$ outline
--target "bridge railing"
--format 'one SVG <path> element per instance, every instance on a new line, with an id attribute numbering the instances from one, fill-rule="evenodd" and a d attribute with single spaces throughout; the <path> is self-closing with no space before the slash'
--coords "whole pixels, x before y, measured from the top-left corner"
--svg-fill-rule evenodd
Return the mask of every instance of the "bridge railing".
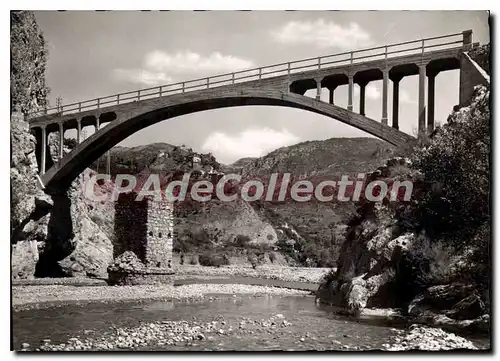
<path id="1" fill-rule="evenodd" d="M 198 90 L 207 89 L 228 85 L 237 84 L 249 81 L 258 80 L 284 75 L 288 75 L 332 67 L 357 64 L 369 61 L 382 60 L 398 56 L 403 56 L 424 53 L 428 51 L 442 50 L 465 45 L 472 43 L 472 31 L 463 32 L 386 45 L 340 53 L 275 64 L 262 67 L 249 69 L 186 81 L 121 93 L 56 107 L 48 108 L 41 112 L 31 113 L 30 118 L 46 114 L 56 114 L 61 115 L 96 109 L 112 105 L 117 105 L 152 98 Z"/>

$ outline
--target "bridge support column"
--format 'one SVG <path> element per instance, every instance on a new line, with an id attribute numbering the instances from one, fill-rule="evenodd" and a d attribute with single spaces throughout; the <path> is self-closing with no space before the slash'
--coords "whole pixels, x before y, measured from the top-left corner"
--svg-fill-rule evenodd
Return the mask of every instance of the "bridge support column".
<path id="1" fill-rule="evenodd" d="M 100 127 L 100 121 L 99 116 L 96 116 L 95 132 L 99 131 Z"/>
<path id="2" fill-rule="evenodd" d="M 328 88 L 329 90 L 329 102 L 330 104 L 334 104 L 334 92 L 336 88 L 336 86 L 332 88 Z"/>
<path id="3" fill-rule="evenodd" d="M 41 162 L 40 173 L 42 176 L 45 172 L 46 168 L 46 157 L 47 139 L 46 126 L 42 124 L 41 131 Z"/>
<path id="4" fill-rule="evenodd" d="M 365 93 L 367 82 L 363 83 L 359 83 L 360 89 L 360 102 L 359 109 L 360 115 L 366 116 L 365 115 Z"/>
<path id="5" fill-rule="evenodd" d="M 81 142 L 81 119 L 77 119 L 77 143 L 80 144 Z"/>
<path id="6" fill-rule="evenodd" d="M 438 74 L 428 74 L 428 96 L 427 105 L 428 109 L 427 120 L 427 129 L 428 133 L 431 133 L 434 129 L 434 122 L 435 100 L 435 79 L 437 75 Z"/>
<path id="7" fill-rule="evenodd" d="M 388 85 L 389 69 L 384 69 L 383 74 L 383 79 L 382 100 L 382 116 L 381 123 L 387 125 L 388 123 Z"/>
<path id="8" fill-rule="evenodd" d="M 418 131 L 419 135 L 425 131 L 426 122 L 425 105 L 425 86 L 426 68 L 426 64 L 419 64 L 419 89 L 418 110 L 419 114 L 418 115 Z"/>
<path id="9" fill-rule="evenodd" d="M 400 77 L 392 79 L 393 83 L 393 102 L 392 107 L 393 105 L 392 116 L 393 116 L 392 127 L 396 129 L 399 129 L 399 84 L 402 78 Z"/>
<path id="10" fill-rule="evenodd" d="M 321 83 L 322 79 L 315 79 L 317 87 L 317 90 L 315 99 L 319 101 L 321 98 Z"/>
<path id="11" fill-rule="evenodd" d="M 63 123 L 59 123 L 59 159 L 62 159 L 63 157 L 64 138 L 64 128 Z"/>
<path id="12" fill-rule="evenodd" d="M 349 79 L 348 88 L 348 102 L 347 109 L 350 111 L 354 110 L 353 109 L 353 92 L 354 84 L 353 80 L 354 74 L 348 74 L 348 81 Z"/>

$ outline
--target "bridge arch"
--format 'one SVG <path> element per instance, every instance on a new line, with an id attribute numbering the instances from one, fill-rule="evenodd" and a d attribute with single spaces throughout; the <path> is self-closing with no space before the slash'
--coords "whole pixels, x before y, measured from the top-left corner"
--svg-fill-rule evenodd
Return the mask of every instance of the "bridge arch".
<path id="1" fill-rule="evenodd" d="M 41 179 L 48 193 L 61 191 L 68 188 L 72 181 L 94 161 L 112 147 L 136 132 L 158 122 L 178 116 L 206 110 L 238 106 L 257 105 L 283 106 L 306 110 L 327 116 L 364 131 L 397 146 L 404 145 L 415 138 L 398 130 L 340 107 L 313 99 L 302 95 L 285 92 L 278 90 L 266 90 L 250 88 L 226 90 L 217 92 L 216 89 L 175 95 L 162 98 L 155 98 L 138 102 L 129 103 L 114 107 L 103 108 L 102 112 L 116 112 L 116 119 L 79 144 L 69 153 L 42 175 Z"/>

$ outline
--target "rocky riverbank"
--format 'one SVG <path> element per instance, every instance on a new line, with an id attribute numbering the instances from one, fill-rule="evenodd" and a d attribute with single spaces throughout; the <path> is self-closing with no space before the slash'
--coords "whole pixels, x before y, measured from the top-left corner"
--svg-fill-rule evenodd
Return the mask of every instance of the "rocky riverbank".
<path id="1" fill-rule="evenodd" d="M 284 334 L 293 335 L 299 348 L 317 340 L 317 336 L 308 332 L 298 334 L 292 333 L 293 323 L 288 320 L 281 314 L 275 314 L 269 318 L 261 319 L 246 317 L 234 319 L 228 319 L 218 315 L 213 321 L 183 320 L 178 321 L 168 320 L 152 322 L 143 322 L 136 326 L 130 327 L 113 327 L 98 335 L 94 330 L 86 330 L 80 335 L 70 338 L 63 343 L 54 343 L 49 339 L 41 340 L 40 345 L 21 344 L 21 351 L 69 351 L 152 350 L 167 349 L 171 350 L 190 349 L 216 350 L 228 343 L 232 338 L 239 340 L 243 338 L 275 340 Z M 390 344 L 384 344 L 382 350 L 393 351 L 423 350 L 428 351 L 467 350 L 479 350 L 472 342 L 454 334 L 441 330 L 415 325 L 411 325 L 409 330 L 391 329 L 394 335 Z M 342 350 L 347 351 L 366 350 L 366 347 L 356 346 L 333 339 L 324 350 Z M 344 335 L 340 338 L 348 339 L 350 335 Z"/>
<path id="2" fill-rule="evenodd" d="M 183 265 L 177 267 L 175 278 L 178 279 L 186 278 L 186 276 L 206 277 L 207 276 L 218 276 L 228 277 L 235 276 L 259 278 L 266 279 L 270 279 L 288 282 L 297 282 L 320 283 L 323 276 L 332 270 L 329 268 L 316 268 L 298 267 L 276 266 L 270 266 L 266 265 L 260 266 L 254 269 L 250 266 L 238 265 L 232 265 L 220 267 L 207 267 L 196 265 Z"/>
<path id="3" fill-rule="evenodd" d="M 465 339 L 452 333 L 445 332 L 444 330 L 437 328 L 433 328 L 414 324 L 409 327 L 409 331 L 405 334 L 401 329 L 398 336 L 395 336 L 391 345 L 387 344 L 385 346 L 388 351 L 407 351 L 412 350 L 435 351 L 460 350 L 460 349 L 469 350 L 476 350 L 478 349 L 472 342 Z"/>
<path id="4" fill-rule="evenodd" d="M 23 351 L 35 350 L 40 351 L 95 351 L 125 349 L 145 349 L 149 347 L 182 346 L 194 346 L 207 340 L 211 341 L 217 338 L 223 338 L 236 333 L 243 335 L 253 334 L 259 332 L 272 333 L 292 325 L 280 313 L 265 320 L 255 320 L 244 317 L 237 321 L 229 322 L 222 317 L 217 320 L 209 322 L 185 321 L 167 321 L 144 323 L 136 327 L 130 327 L 116 328 L 103 334 L 99 337 L 74 337 L 69 339 L 67 343 L 54 344 L 48 339 L 42 341 L 40 346 L 33 349 L 29 344 L 23 344 Z M 92 330 L 87 330 L 86 334 L 91 334 Z"/>
<path id="5" fill-rule="evenodd" d="M 55 285 L 33 286 L 12 286 L 12 306 L 14 311 L 28 309 L 61 306 L 67 303 L 110 302 L 120 302 L 138 300 L 153 300 L 172 299 L 176 300 L 191 299 L 202 299 L 206 296 L 214 294 L 227 295 L 243 294 L 256 296 L 265 294 L 285 296 L 290 295 L 307 295 L 311 292 L 274 287 L 230 284 L 195 284 L 174 287 L 163 285 L 113 286 L 77 286 Z"/>

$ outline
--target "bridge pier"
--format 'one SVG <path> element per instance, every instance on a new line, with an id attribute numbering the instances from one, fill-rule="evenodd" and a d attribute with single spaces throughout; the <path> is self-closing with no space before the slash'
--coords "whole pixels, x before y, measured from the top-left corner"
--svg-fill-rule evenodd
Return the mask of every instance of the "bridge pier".
<path id="1" fill-rule="evenodd" d="M 329 89 L 329 103 L 333 105 L 334 103 L 334 92 L 337 86 L 331 88 L 327 88 Z"/>
<path id="2" fill-rule="evenodd" d="M 435 101 L 435 79 L 437 75 L 437 73 L 432 73 L 427 75 L 428 79 L 428 96 L 427 105 L 428 109 L 427 118 L 427 129 L 428 133 L 431 133 L 434 129 L 434 123 Z"/>
<path id="3" fill-rule="evenodd" d="M 46 156 L 47 140 L 46 125 L 42 125 L 41 128 L 41 161 L 40 174 L 44 174 L 46 169 Z"/>
<path id="4" fill-rule="evenodd" d="M 359 111 L 360 115 L 366 116 L 365 115 L 365 92 L 368 82 L 364 82 L 362 83 L 358 83 L 360 87 L 360 100 Z"/>
<path id="5" fill-rule="evenodd" d="M 77 120 L 77 143 L 80 144 L 81 142 L 81 119 L 77 119 L 76 122 Z"/>
<path id="6" fill-rule="evenodd" d="M 96 117 L 95 132 L 98 132 L 100 128 L 100 120 L 98 114 Z"/>
<path id="7" fill-rule="evenodd" d="M 387 125 L 388 123 L 388 85 L 389 69 L 385 68 L 383 72 L 383 79 L 382 100 L 382 116 L 381 123 Z"/>
<path id="8" fill-rule="evenodd" d="M 354 74 L 350 73 L 349 75 L 348 73 L 348 101 L 347 110 L 352 111 L 353 111 L 353 95 L 354 81 L 353 83 Z"/>
<path id="9" fill-rule="evenodd" d="M 397 77 L 399 78 L 394 78 L 392 79 L 393 83 L 393 102 L 392 107 L 393 105 L 392 116 L 393 116 L 392 127 L 396 129 L 399 129 L 399 84 L 402 78 L 403 77 Z"/>
<path id="10" fill-rule="evenodd" d="M 63 157 L 64 138 L 64 127 L 63 123 L 59 123 L 59 159 L 62 159 Z"/>
<path id="11" fill-rule="evenodd" d="M 418 132 L 419 136 L 424 133 L 426 128 L 425 95 L 425 87 L 426 67 L 426 63 L 418 64 L 419 68 L 419 89 L 418 110 L 419 114 L 418 115 Z"/>
<path id="12" fill-rule="evenodd" d="M 316 95 L 315 99 L 319 101 L 321 97 L 321 86 L 322 78 L 317 78 L 316 80 L 315 78 L 316 84 Z"/>

